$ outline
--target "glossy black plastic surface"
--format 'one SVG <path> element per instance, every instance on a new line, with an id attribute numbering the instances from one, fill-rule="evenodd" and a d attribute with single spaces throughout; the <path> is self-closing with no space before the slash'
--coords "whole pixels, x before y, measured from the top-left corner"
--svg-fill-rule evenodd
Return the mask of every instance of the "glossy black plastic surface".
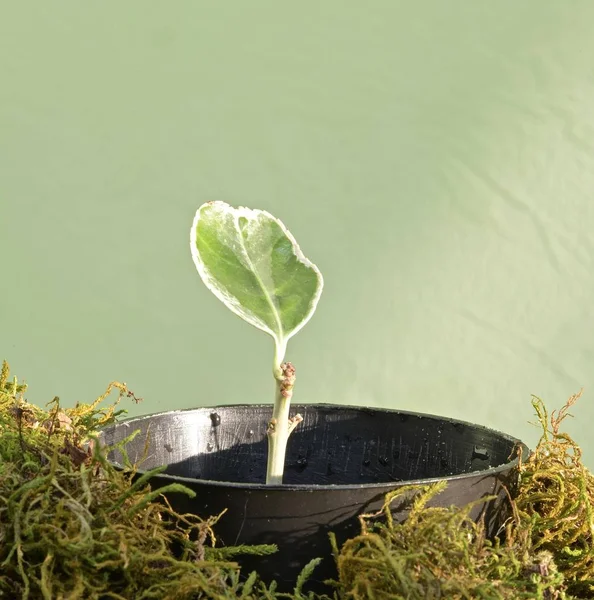
<path id="1" fill-rule="evenodd" d="M 132 461 L 141 460 L 148 434 L 148 455 L 141 467 L 145 470 L 167 464 L 166 472 L 153 480 L 154 487 L 180 480 L 198 494 L 193 500 L 179 494 L 168 497 L 176 510 L 207 516 L 229 509 L 215 528 L 220 542 L 227 545 L 273 543 L 279 545 L 279 552 L 273 556 L 241 561 L 245 569 L 257 569 L 264 577 L 276 579 L 290 586 L 301 568 L 313 557 L 329 555 L 328 531 L 335 531 L 340 542 L 358 531 L 357 515 L 380 508 L 385 494 L 392 489 L 415 482 L 426 482 L 446 478 L 449 486 L 436 500 L 435 505 L 462 505 L 492 494 L 503 495 L 502 484 L 513 490 L 518 440 L 490 429 L 451 419 L 401 411 L 329 405 L 294 405 L 291 413 L 299 412 L 305 418 L 290 438 L 283 486 L 265 486 L 267 448 L 266 429 L 272 410 L 270 405 L 236 405 L 166 412 L 127 420 L 105 430 L 102 438 L 108 446 L 126 437 L 139 428 L 141 432 L 129 446 L 128 453 Z M 499 526 L 495 502 L 476 507 L 475 518 L 485 512 L 491 528 Z M 335 567 L 328 557 L 315 573 L 319 580 L 333 575 Z M 116 464 L 122 460 L 115 451 L 110 457 Z M 406 514 L 395 512 L 395 518 L 404 519 Z"/>

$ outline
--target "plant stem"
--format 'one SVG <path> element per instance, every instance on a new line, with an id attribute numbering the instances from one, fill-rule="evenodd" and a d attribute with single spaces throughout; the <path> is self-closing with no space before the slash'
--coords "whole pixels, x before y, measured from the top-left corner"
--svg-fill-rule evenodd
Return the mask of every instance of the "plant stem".
<path id="1" fill-rule="evenodd" d="M 268 456 L 266 484 L 282 484 L 286 450 L 289 436 L 298 423 L 302 420 L 301 414 L 289 419 L 289 412 L 295 379 L 295 368 L 291 363 L 286 362 L 275 368 L 276 390 L 275 403 L 272 417 L 268 424 Z"/>

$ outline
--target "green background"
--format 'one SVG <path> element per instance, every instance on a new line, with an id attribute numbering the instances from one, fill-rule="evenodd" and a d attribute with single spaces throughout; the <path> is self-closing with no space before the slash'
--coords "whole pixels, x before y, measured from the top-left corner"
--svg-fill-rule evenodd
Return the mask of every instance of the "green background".
<path id="1" fill-rule="evenodd" d="M 196 207 L 211 199 L 267 209 L 283 220 L 325 275 L 326 288 L 314 318 L 290 343 L 288 356 L 298 368 L 296 400 L 356 404 L 432 412 L 485 424 L 535 442 L 531 392 L 557 407 L 582 386 L 586 388 L 569 430 L 584 445 L 587 463 L 593 467 L 594 261 L 594 2 L 497 1 L 253 2 L 53 2 L 5 2 L 0 20 L 0 248 L 3 272 L 0 353 L 30 385 L 30 400 L 42 404 L 58 394 L 67 405 L 96 397 L 111 379 L 125 380 L 144 400 L 131 414 L 202 405 L 272 401 L 272 340 L 234 317 L 201 283 L 190 257 L 189 230 Z"/>

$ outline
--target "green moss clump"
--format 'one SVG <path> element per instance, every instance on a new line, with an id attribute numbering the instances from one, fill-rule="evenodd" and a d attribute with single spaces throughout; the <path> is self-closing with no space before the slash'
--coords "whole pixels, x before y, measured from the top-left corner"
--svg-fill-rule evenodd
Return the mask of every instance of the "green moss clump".
<path id="1" fill-rule="evenodd" d="M 464 599 L 514 600 L 518 599 L 545 600 L 594 598 L 594 521 L 593 516 L 594 478 L 582 463 L 580 449 L 567 434 L 560 431 L 560 425 L 579 396 L 575 395 L 559 412 L 549 416 L 541 399 L 532 398 L 543 434 L 535 450 L 519 468 L 519 488 L 517 497 L 510 501 L 510 516 L 503 535 L 493 540 L 486 539 L 484 523 L 474 523 L 469 516 L 472 506 L 444 508 L 427 507 L 428 501 L 444 489 L 445 483 L 402 488 L 388 495 L 383 510 L 378 513 L 361 517 L 361 533 L 335 550 L 339 576 L 337 584 L 341 598 L 356 600 L 379 599 L 403 600 Z M 404 523 L 393 523 L 390 507 L 398 501 L 410 506 L 410 515 Z"/>
<path id="2" fill-rule="evenodd" d="M 549 554 L 564 577 L 568 592 L 578 598 L 594 598 L 594 475 L 583 465 L 581 449 L 566 432 L 561 431 L 561 424 L 569 416 L 569 410 L 581 396 L 581 392 L 570 398 L 563 408 L 549 415 L 542 400 L 534 396 L 533 404 L 543 433 L 540 442 L 525 464 L 521 464 L 519 493 L 513 505 L 515 513 L 515 537 L 530 548 L 532 552 Z"/>
<path id="3" fill-rule="evenodd" d="M 0 377 L 0 597 L 28 600 L 78 600 L 111 599 L 116 600 L 230 598 L 274 597 L 274 589 L 266 588 L 254 575 L 245 582 L 240 582 L 238 565 L 227 557 L 238 552 L 269 553 L 276 549 L 270 546 L 223 549 L 216 548 L 213 529 L 216 519 L 203 520 L 191 515 L 177 515 L 163 500 L 162 492 L 193 494 L 188 489 L 176 484 L 154 492 L 148 484 L 151 473 L 133 482 L 134 471 L 125 473 L 115 469 L 108 463 L 94 436 L 98 429 L 112 422 L 121 413 L 116 408 L 123 396 L 135 398 L 123 384 L 112 383 L 103 395 L 90 405 L 80 404 L 73 409 L 62 409 L 55 398 L 46 411 L 26 402 L 23 396 L 26 387 L 9 380 L 8 364 L 4 363 Z M 113 391 L 119 392 L 117 401 L 104 409 L 102 402 Z M 181 554 L 172 555 L 170 547 L 181 547 Z"/>
<path id="4" fill-rule="evenodd" d="M 402 488 L 389 495 L 381 513 L 361 517 L 361 534 L 345 543 L 340 550 L 336 549 L 341 597 L 356 600 L 378 599 L 435 600 L 443 598 L 460 599 L 476 598 L 549 600 L 565 598 L 562 574 L 557 569 L 548 552 L 532 553 L 512 542 L 490 541 L 485 538 L 484 526 L 474 523 L 469 516 L 471 506 L 446 508 L 427 507 L 427 502 L 445 488 L 444 482 L 420 488 L 415 486 Z M 412 493 L 413 497 L 410 515 L 403 524 L 392 522 L 390 505 L 401 500 Z"/>

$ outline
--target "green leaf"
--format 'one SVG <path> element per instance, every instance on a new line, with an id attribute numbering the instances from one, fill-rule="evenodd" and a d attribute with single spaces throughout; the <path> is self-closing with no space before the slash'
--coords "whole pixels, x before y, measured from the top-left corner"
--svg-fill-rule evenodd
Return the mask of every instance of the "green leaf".
<path id="1" fill-rule="evenodd" d="M 196 213 L 191 230 L 191 250 L 195 265 L 204 283 L 228 308 L 252 325 L 268 333 L 275 339 L 279 361 L 283 359 L 288 339 L 297 333 L 313 315 L 323 288 L 323 279 L 319 269 L 303 255 L 296 241 L 281 221 L 265 211 L 241 207 L 235 208 L 223 202 L 217 201 L 203 204 Z"/>

